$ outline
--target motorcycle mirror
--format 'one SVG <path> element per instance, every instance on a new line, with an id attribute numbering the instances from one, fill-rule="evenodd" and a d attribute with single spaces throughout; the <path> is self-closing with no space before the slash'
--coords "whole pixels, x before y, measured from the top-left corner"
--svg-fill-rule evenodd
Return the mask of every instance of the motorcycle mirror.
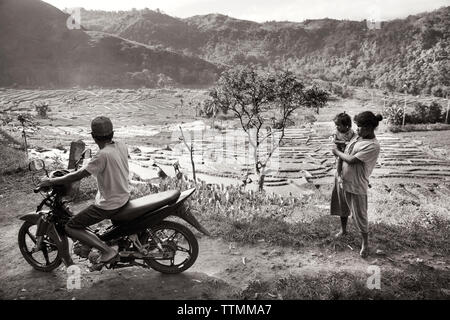
<path id="1" fill-rule="evenodd" d="M 91 149 L 85 149 L 80 155 L 79 159 L 78 159 L 77 163 L 82 163 L 84 159 L 89 158 L 91 158 L 92 154 L 92 153 Z"/>
<path id="2" fill-rule="evenodd" d="M 32 160 L 29 164 L 29 170 L 32 171 L 36 171 L 45 170 L 45 164 L 43 160 L 39 159 L 34 159 L 36 160 Z"/>
<path id="3" fill-rule="evenodd" d="M 90 158 L 92 157 L 92 153 L 91 149 L 86 149 L 84 152 L 84 158 Z"/>
<path id="4" fill-rule="evenodd" d="M 85 158 L 91 158 L 92 154 L 92 153 L 91 149 L 85 149 L 81 154 L 78 160 L 75 164 L 75 169 L 78 170 L 78 169 L 83 162 Z"/>

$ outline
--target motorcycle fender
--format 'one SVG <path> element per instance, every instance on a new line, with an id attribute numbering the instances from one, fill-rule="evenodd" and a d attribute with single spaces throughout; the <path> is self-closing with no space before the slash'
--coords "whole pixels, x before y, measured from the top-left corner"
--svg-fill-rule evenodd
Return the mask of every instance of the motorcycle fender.
<path id="1" fill-rule="evenodd" d="M 196 188 L 192 188 L 181 192 L 180 196 L 177 201 L 176 204 L 178 204 L 182 202 L 192 195 L 196 190 Z"/>
<path id="2" fill-rule="evenodd" d="M 53 223 L 48 226 L 47 233 L 49 237 L 54 241 L 58 249 L 60 255 L 64 263 L 67 267 L 73 264 L 70 254 L 68 239 L 66 235 L 61 235 L 56 229 L 55 225 Z"/>
<path id="3" fill-rule="evenodd" d="M 19 219 L 33 224 L 37 224 L 38 220 L 41 217 L 38 214 L 34 213 L 31 213 L 24 215 L 19 218 Z"/>
<path id="4" fill-rule="evenodd" d="M 20 218 L 21 220 L 26 221 L 37 226 L 36 236 L 41 236 L 47 233 L 47 230 L 50 224 L 50 223 L 45 220 L 41 219 L 41 215 L 39 214 L 42 212 L 37 212 L 39 213 L 28 214 L 21 217 Z"/>
<path id="5" fill-rule="evenodd" d="M 210 236 L 210 233 L 204 228 L 190 211 L 191 210 L 183 210 L 185 211 L 178 216 L 187 222 L 199 231 L 204 234 L 208 236 Z"/>

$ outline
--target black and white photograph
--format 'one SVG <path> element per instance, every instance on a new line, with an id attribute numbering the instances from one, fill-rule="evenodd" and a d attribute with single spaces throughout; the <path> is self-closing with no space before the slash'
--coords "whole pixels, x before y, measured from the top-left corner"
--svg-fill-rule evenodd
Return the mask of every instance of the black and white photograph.
<path id="1" fill-rule="evenodd" d="M 282 311 L 284 303 L 301 300 L 450 300 L 450 0 L 277 0 L 127 0 L 0 0 L 0 300 L 171 300 L 166 316 L 181 319 L 245 316 L 268 318 Z M 158 302 L 147 307 L 158 310 Z"/>

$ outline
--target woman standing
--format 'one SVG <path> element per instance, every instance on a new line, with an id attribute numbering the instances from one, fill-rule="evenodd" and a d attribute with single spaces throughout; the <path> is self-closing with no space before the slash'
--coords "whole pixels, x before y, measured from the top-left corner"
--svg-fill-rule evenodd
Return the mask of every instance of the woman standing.
<path id="1" fill-rule="evenodd" d="M 335 156 L 339 157 L 343 161 L 341 177 L 333 193 L 337 190 L 343 197 L 339 203 L 340 207 L 338 210 L 333 210 L 333 204 L 331 214 L 337 215 L 341 215 L 341 225 L 342 229 L 338 236 L 347 234 L 347 220 L 349 215 L 352 215 L 356 225 L 360 232 L 362 237 L 362 244 L 360 254 L 364 258 L 368 256 L 369 251 L 368 240 L 367 192 L 369 183 L 369 178 L 376 164 L 380 151 L 380 146 L 374 132 L 382 118 L 379 114 L 375 116 L 371 111 L 365 111 L 355 116 L 354 121 L 357 126 L 357 135 L 347 146 L 343 153 L 335 146 L 332 151 Z"/>

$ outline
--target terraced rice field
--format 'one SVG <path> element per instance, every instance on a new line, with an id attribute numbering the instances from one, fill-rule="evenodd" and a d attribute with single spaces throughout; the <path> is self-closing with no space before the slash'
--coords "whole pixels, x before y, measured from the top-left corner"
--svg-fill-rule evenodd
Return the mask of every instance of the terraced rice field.
<path id="1" fill-rule="evenodd" d="M 335 160 L 331 152 L 332 144 L 328 138 L 329 134 L 333 130 L 332 123 L 318 123 L 310 128 L 293 128 L 287 130 L 283 145 L 274 156 L 277 170 L 267 175 L 266 180 L 266 186 L 281 186 L 297 182 L 301 183 L 306 180 L 313 181 L 333 177 L 334 173 Z M 381 145 L 381 151 L 379 162 L 374 170 L 373 179 L 382 178 L 398 178 L 403 179 L 450 180 L 450 160 L 433 157 L 422 148 L 420 143 L 398 138 L 389 133 L 379 132 L 377 137 Z M 225 131 L 220 134 L 211 135 L 202 140 L 194 140 L 194 157 L 197 171 L 224 177 L 231 177 L 241 179 L 249 171 L 253 170 L 248 143 L 230 148 L 230 143 L 236 135 L 246 135 L 240 131 Z M 156 159 L 159 163 L 168 165 L 180 159 L 183 167 L 190 169 L 190 164 L 187 149 L 180 144 L 171 151 L 158 149 L 150 152 L 142 152 L 139 157 Z"/>
<path id="2" fill-rule="evenodd" d="M 170 173 L 174 162 L 179 161 L 182 170 L 188 175 L 191 167 L 189 154 L 185 146 L 179 139 L 179 125 L 183 123 L 184 132 L 190 145 L 192 141 L 196 171 L 214 177 L 230 178 L 239 181 L 248 173 L 253 172 L 251 151 L 244 132 L 229 128 L 221 131 L 209 129 L 210 121 L 196 117 L 195 105 L 205 98 L 205 90 L 153 90 L 149 89 L 129 90 L 124 89 L 66 90 L 17 90 L 9 89 L 0 91 L 0 113 L 14 117 L 19 113 L 28 112 L 34 113 L 33 102 L 47 102 L 50 108 L 49 119 L 38 119 L 39 131 L 29 129 L 29 141 L 33 148 L 42 147 L 52 150 L 58 145 L 68 148 L 70 142 L 76 139 L 82 139 L 92 145 L 89 133 L 89 124 L 92 118 L 99 115 L 108 115 L 114 120 L 116 137 L 125 140 L 130 147 L 132 169 L 145 177 L 154 177 L 156 168 L 152 167 L 153 160 Z M 331 153 L 331 143 L 328 136 L 335 130 L 330 120 L 299 128 L 291 128 L 287 129 L 284 141 L 272 158 L 272 169 L 266 177 L 266 185 L 270 187 L 284 186 L 294 183 L 304 183 L 305 180 L 318 182 L 332 178 L 334 171 L 335 160 Z M 450 180 L 450 159 L 431 155 L 420 141 L 405 139 L 384 131 L 382 126 L 377 134 L 381 147 L 381 155 L 372 179 L 390 178 L 422 180 Z M 20 126 L 13 122 L 3 130 L 20 139 Z M 267 144 L 263 144 L 259 153 L 264 156 Z M 319 119 L 327 118 L 322 114 Z"/>

